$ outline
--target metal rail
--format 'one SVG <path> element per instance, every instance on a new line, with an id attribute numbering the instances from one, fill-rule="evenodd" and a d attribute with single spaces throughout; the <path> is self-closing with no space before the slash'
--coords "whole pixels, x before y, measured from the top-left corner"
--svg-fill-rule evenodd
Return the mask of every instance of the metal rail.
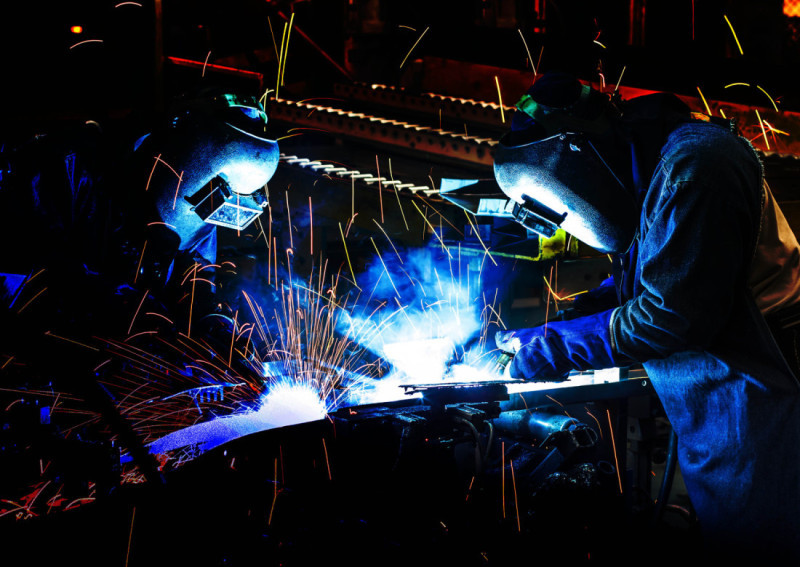
<path id="1" fill-rule="evenodd" d="M 412 94 L 401 88 L 378 84 L 355 83 L 353 84 L 336 84 L 333 91 L 336 95 L 346 99 L 378 104 L 393 108 L 436 116 L 440 114 L 449 119 L 463 120 L 465 123 L 478 124 L 500 131 L 508 129 L 507 123 L 516 108 L 512 106 L 501 105 L 497 103 L 443 95 L 434 93 L 427 93 Z"/>
<path id="2" fill-rule="evenodd" d="M 490 168 L 493 163 L 493 149 L 498 144 L 496 140 L 457 133 L 382 117 L 325 106 L 281 99 L 271 99 L 269 109 L 270 119 L 288 123 L 297 128 L 309 127 L 323 131 L 333 136 L 339 136 L 354 140 L 376 143 L 392 147 L 405 152 L 413 151 L 417 156 L 424 154 L 457 161 L 474 166 Z"/>
<path id="3" fill-rule="evenodd" d="M 425 185 L 419 185 L 412 183 L 405 183 L 399 180 L 391 179 L 374 175 L 370 173 L 364 173 L 358 170 L 346 168 L 336 164 L 319 161 L 293 155 L 288 155 L 281 153 L 279 159 L 280 163 L 311 170 L 320 174 L 359 182 L 368 185 L 379 184 L 385 188 L 400 191 L 408 191 L 415 195 L 420 192 L 428 196 L 440 193 L 438 189 Z"/>

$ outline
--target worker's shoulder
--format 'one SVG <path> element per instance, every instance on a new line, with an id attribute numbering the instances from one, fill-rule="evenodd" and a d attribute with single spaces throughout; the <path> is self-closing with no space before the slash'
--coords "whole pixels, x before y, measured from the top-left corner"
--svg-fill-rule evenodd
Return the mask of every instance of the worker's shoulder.
<path id="1" fill-rule="evenodd" d="M 747 177 L 760 174 L 760 164 L 758 156 L 748 142 L 724 126 L 709 122 L 691 121 L 680 125 L 669 134 L 661 152 L 662 172 L 671 183 L 710 181 L 715 184 L 727 175 L 743 175 Z"/>

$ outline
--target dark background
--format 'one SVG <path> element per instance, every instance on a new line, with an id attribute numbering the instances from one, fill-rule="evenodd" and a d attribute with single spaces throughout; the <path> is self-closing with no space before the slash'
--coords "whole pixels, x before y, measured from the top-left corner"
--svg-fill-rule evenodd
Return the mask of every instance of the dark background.
<path id="1" fill-rule="evenodd" d="M 180 75 L 167 63 L 160 74 L 158 54 L 262 72 L 268 84 L 274 84 L 283 25 L 291 13 L 295 13 L 285 78 L 291 92 L 306 96 L 326 96 L 333 81 L 347 78 L 398 85 L 409 65 L 399 66 L 423 31 L 428 30 L 410 57 L 434 56 L 512 69 L 530 69 L 519 31 L 524 34 L 534 63 L 540 60 L 539 71 L 559 69 L 573 71 L 583 78 L 597 81 L 601 73 L 608 83 L 615 84 L 624 68 L 623 85 L 695 95 L 699 86 L 708 98 L 763 105 L 766 99 L 754 89 L 724 89 L 733 81 L 760 85 L 786 110 L 800 109 L 797 69 L 800 53 L 796 18 L 784 17 L 782 0 L 620 0 L 471 0 L 465 1 L 373 0 L 232 0 L 227 2 L 176 0 L 125 2 L 94 0 L 72 3 L 8 2 L 0 10 L 0 53 L 2 64 L 2 120 L 7 123 L 88 115 L 103 117 L 156 109 L 174 93 L 196 86 L 199 72 Z M 730 19 L 743 49 L 740 54 L 724 16 Z M 80 35 L 69 31 L 74 24 L 84 27 Z M 77 45 L 80 40 L 103 40 Z M 301 36 L 303 32 L 317 47 Z"/>

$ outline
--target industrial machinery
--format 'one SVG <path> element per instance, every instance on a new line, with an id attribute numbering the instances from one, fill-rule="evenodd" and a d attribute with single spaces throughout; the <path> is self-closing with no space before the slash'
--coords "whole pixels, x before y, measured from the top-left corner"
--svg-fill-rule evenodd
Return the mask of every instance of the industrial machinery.
<path id="1" fill-rule="evenodd" d="M 510 122 L 516 100 L 536 76 L 529 52 L 515 70 L 433 53 L 417 53 L 371 80 L 353 80 L 353 72 L 378 58 L 371 41 L 408 30 L 386 30 L 374 2 L 349 2 L 344 10 L 349 36 L 338 46 L 350 61 L 342 65 L 305 30 L 328 22 L 293 21 L 282 2 L 268 2 L 275 44 L 228 56 L 191 49 L 214 28 L 186 24 L 184 52 L 161 54 L 155 88 L 227 82 L 256 95 L 269 117 L 267 137 L 281 148 L 277 170 L 259 197 L 243 204 L 218 177 L 192 196 L 192 209 L 201 219 L 231 229 L 220 233 L 214 281 L 199 268 L 175 276 L 182 285 L 174 306 L 182 318 L 177 324 L 142 289 L 125 297 L 123 336 L 80 340 L 49 328 L 47 273 L 0 280 L 10 321 L 38 317 L 43 331 L 21 351 L 1 347 L 0 489 L 0 539 L 6 549 L 24 551 L 37 565 L 74 557 L 85 565 L 475 565 L 622 563 L 658 549 L 679 555 L 694 542 L 694 517 L 675 470 L 676 441 L 645 373 L 638 367 L 571 374 L 567 380 L 533 385 L 503 378 L 497 367 L 507 361 L 491 346 L 494 330 L 531 326 L 570 315 L 570 298 L 600 284 L 610 273 L 609 259 L 559 229 L 543 238 L 515 222 L 522 212 L 498 188 L 492 173 L 493 151 Z M 797 113 L 766 109 L 755 123 L 749 106 L 704 100 L 701 96 L 681 96 L 693 109 L 737 116 L 755 144 L 782 142 L 762 151 L 772 187 L 792 224 L 800 222 L 794 196 L 798 149 L 792 137 L 779 138 L 800 123 Z M 502 45 L 525 34 L 507 25 L 510 2 L 477 2 L 472 23 Z M 550 2 L 534 2 L 522 9 L 535 35 L 558 27 Z M 288 398 L 286 416 L 257 415 L 270 391 L 300 385 L 304 397 Z M 644 2 L 631 2 L 630 45 L 644 41 Z M 192 311 L 200 292 L 217 308 L 203 318 Z M 3 146 L 0 150 L 0 182 L 12 172 Z M 320 77 L 331 81 L 327 92 L 307 88 Z M 306 65 L 292 78 L 294 50 Z M 677 534 L 686 545 L 657 547 Z M 299 12 L 325 3 L 295 2 Z M 117 10 L 136 10 L 138 3 L 122 2 Z M 74 55 L 98 43 L 76 44 Z M 641 93 L 622 84 L 622 96 Z M 13 347 L 24 340 L 15 326 Z M 282 83 L 288 53 L 290 79 Z M 156 41 L 156 52 L 172 47 Z"/>

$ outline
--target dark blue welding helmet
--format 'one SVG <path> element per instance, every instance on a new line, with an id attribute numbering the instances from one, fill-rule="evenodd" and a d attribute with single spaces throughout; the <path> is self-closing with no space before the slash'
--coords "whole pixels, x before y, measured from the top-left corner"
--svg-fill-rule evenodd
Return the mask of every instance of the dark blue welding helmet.
<path id="1" fill-rule="evenodd" d="M 613 122 L 620 114 L 608 96 L 583 84 L 573 76 L 561 73 L 550 73 L 539 78 L 517 104 L 511 131 L 501 138 L 494 154 L 494 170 L 496 179 L 503 192 L 515 203 L 514 216 L 525 227 L 546 237 L 552 236 L 558 227 L 603 253 L 623 253 L 632 243 L 638 223 L 638 215 L 633 193 L 621 180 L 618 150 L 615 146 Z"/>
<path id="2" fill-rule="evenodd" d="M 149 150 L 168 167 L 158 168 L 159 178 L 150 180 L 160 218 L 181 237 L 181 248 L 188 247 L 203 227 L 210 224 L 235 229 L 244 229 L 262 213 L 267 204 L 266 185 L 276 170 L 279 159 L 278 143 L 266 134 L 267 116 L 256 97 L 218 91 L 199 94 L 177 100 L 171 109 L 167 125 L 155 135 Z"/>

